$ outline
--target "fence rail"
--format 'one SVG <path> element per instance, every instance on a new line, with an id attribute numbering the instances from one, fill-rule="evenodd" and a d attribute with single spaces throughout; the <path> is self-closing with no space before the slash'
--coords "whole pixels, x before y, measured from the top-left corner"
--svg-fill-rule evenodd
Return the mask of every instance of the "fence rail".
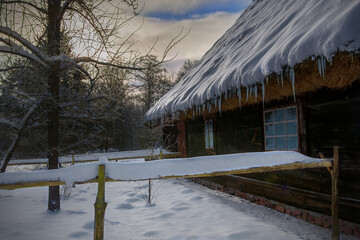
<path id="1" fill-rule="evenodd" d="M 131 181 L 156 179 L 198 177 L 221 176 L 221 175 L 254 173 L 275 171 L 325 167 L 330 171 L 332 179 L 332 202 L 333 228 L 332 239 L 335 240 L 339 239 L 338 217 L 338 191 L 337 187 L 338 171 L 338 148 L 334 146 L 334 159 L 317 159 L 308 157 L 296 152 L 287 151 L 283 152 L 247 153 L 223 155 L 192 158 L 174 159 L 167 159 L 156 161 L 128 163 L 114 162 L 107 162 L 108 159 L 101 157 L 97 163 L 92 163 L 80 164 L 61 169 L 21 173 L 6 173 L 0 174 L 0 189 L 10 189 L 40 186 L 51 186 L 64 184 L 98 182 L 98 193 L 95 206 L 95 215 L 94 240 L 102 240 L 104 232 L 104 215 L 106 206 L 104 193 L 106 181 Z"/>

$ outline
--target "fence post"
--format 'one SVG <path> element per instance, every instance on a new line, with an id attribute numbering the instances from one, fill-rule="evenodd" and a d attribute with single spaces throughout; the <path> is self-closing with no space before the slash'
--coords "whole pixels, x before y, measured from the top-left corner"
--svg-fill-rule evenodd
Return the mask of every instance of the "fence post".
<path id="1" fill-rule="evenodd" d="M 107 206 L 107 204 L 105 201 L 105 170 L 106 162 L 109 160 L 105 157 L 101 157 L 99 160 L 98 171 L 98 189 L 96 201 L 94 205 L 95 210 L 94 229 L 94 240 L 103 240 L 104 232 L 104 222 L 105 210 Z"/>
<path id="2" fill-rule="evenodd" d="M 338 145 L 333 147 L 334 157 L 333 164 L 331 172 L 332 184 L 332 240 L 339 240 L 340 238 L 339 230 L 338 213 L 338 186 L 339 166 L 339 149 Z"/>
<path id="3" fill-rule="evenodd" d="M 72 165 L 75 165 L 75 158 L 73 153 L 72 156 Z"/>

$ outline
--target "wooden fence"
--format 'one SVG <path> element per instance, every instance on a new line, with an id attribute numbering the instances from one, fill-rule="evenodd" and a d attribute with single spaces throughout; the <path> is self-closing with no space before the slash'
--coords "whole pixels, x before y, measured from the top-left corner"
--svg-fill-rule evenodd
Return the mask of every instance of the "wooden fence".
<path id="1" fill-rule="evenodd" d="M 104 217 L 107 204 L 105 201 L 105 182 L 114 181 L 120 181 L 177 178 L 219 176 L 233 174 L 241 174 L 259 172 L 269 172 L 274 171 L 324 167 L 328 169 L 332 178 L 332 240 L 339 240 L 338 209 L 338 191 L 337 184 L 339 172 L 339 158 L 338 147 L 334 147 L 334 159 L 313 159 L 310 161 L 302 161 L 288 162 L 272 165 L 251 165 L 251 167 L 245 167 L 235 158 L 242 158 L 253 157 L 245 154 L 232 155 L 224 155 L 220 156 L 226 166 L 217 165 L 211 170 L 205 171 L 197 170 L 199 165 L 206 166 L 213 162 L 209 160 L 218 160 L 214 156 L 197 158 L 192 158 L 173 160 L 164 160 L 126 164 L 120 163 L 107 163 L 107 159 L 101 157 L 98 163 L 94 163 L 82 166 L 81 164 L 72 167 L 81 167 L 86 171 L 93 172 L 94 168 L 97 168 L 97 174 L 93 178 L 84 180 L 82 179 L 74 182 L 78 183 L 98 182 L 98 190 L 95 205 L 94 234 L 94 240 L 102 240 L 104 235 Z M 52 173 L 51 178 L 45 177 L 39 179 L 35 181 L 26 181 L 26 176 L 21 174 L 17 175 L 10 175 L 14 173 L 6 173 L 0 174 L 0 189 L 11 189 L 42 186 L 64 185 L 66 181 L 61 180 L 61 173 L 67 169 L 59 169 Z M 125 173 L 129 172 L 131 173 L 136 170 L 141 172 L 145 170 L 146 174 L 127 177 Z M 110 171 L 114 168 L 120 169 L 124 168 L 124 171 L 118 177 Z M 268 157 L 269 155 L 281 157 L 281 152 L 276 155 L 269 151 L 258 156 Z M 175 171 L 174 169 L 168 170 L 169 166 L 180 169 Z M 12 180 L 7 179 L 7 176 L 15 178 Z M 53 170 L 46 170 L 45 172 L 55 171 Z M 19 176 L 19 180 L 17 180 L 16 176 Z M 32 175 L 30 172 L 26 175 Z M 59 176 L 52 176 L 58 174 Z M 305 158 L 309 158 L 303 155 Z"/>

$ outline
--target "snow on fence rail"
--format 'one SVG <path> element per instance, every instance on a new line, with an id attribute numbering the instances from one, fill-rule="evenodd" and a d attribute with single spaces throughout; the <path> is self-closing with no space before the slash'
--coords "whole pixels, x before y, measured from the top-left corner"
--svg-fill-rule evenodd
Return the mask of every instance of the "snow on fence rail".
<path id="1" fill-rule="evenodd" d="M 82 154 L 74 155 L 70 155 L 59 157 L 59 163 L 76 163 L 93 162 L 97 161 L 101 157 L 107 157 L 109 161 L 113 161 L 124 160 L 139 158 L 147 158 L 151 156 L 154 157 L 160 157 L 161 151 L 164 158 L 165 157 L 176 157 L 180 156 L 180 153 L 175 153 L 164 150 L 156 149 L 151 150 L 146 150 L 126 151 L 120 152 L 100 153 Z M 39 158 L 37 159 L 20 159 L 10 160 L 9 165 L 37 164 L 48 164 L 48 158 Z"/>
<path id="2" fill-rule="evenodd" d="M 11 189 L 28 187 L 58 185 L 65 184 L 69 185 L 76 183 L 98 182 L 98 193 L 95 208 L 95 218 L 94 239 L 103 239 L 104 214 L 106 206 L 104 194 L 106 181 L 133 181 L 153 179 L 218 176 L 232 174 L 238 174 L 275 171 L 325 167 L 330 171 L 332 178 L 332 195 L 333 227 L 333 239 L 339 239 L 337 212 L 338 193 L 337 189 L 338 167 L 338 148 L 334 146 L 334 160 L 330 159 L 319 159 L 309 157 L 297 152 L 291 151 L 258 152 L 254 153 L 246 153 L 200 157 L 176 159 L 165 159 L 156 161 L 142 162 L 108 162 L 107 157 L 101 157 L 99 161 L 95 163 L 88 163 L 80 164 L 60 169 L 29 172 L 24 172 L 4 173 L 0 174 L 0 189 Z"/>

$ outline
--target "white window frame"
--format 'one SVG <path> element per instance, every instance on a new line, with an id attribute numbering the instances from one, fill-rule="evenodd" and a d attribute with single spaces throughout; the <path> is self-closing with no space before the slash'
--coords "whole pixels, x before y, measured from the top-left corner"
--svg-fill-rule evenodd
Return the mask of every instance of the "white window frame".
<path id="1" fill-rule="evenodd" d="M 295 105 L 290 105 L 292 106 L 281 107 L 269 109 L 263 111 L 263 115 L 264 137 L 264 145 L 265 151 L 272 151 L 276 150 L 278 151 L 289 150 L 293 150 L 298 151 L 299 149 L 299 130 L 298 111 L 298 107 Z M 275 113 L 278 110 L 284 110 L 284 116 L 283 120 L 279 121 L 275 121 L 275 119 L 274 120 L 270 122 L 266 122 L 266 113 L 273 112 L 273 118 L 275 118 Z M 287 120 L 286 117 L 286 110 L 291 108 L 295 108 L 296 115 L 295 119 Z M 296 148 L 289 148 L 287 140 L 288 137 L 297 137 L 297 144 Z M 288 134 L 287 131 L 287 124 L 289 123 L 293 123 L 295 122 L 296 124 L 296 134 Z M 284 124 L 284 134 L 280 135 L 281 134 L 277 135 L 275 133 L 275 125 L 278 124 Z M 285 147 L 283 148 L 277 148 L 276 143 L 276 138 L 284 138 L 285 140 Z M 266 135 L 266 130 L 268 125 L 274 125 L 274 134 L 272 135 Z M 274 148 L 267 148 L 267 139 L 274 139 Z"/>
<path id="2" fill-rule="evenodd" d="M 214 130 L 213 121 L 212 119 L 210 120 L 205 120 L 205 149 L 214 149 Z"/>

